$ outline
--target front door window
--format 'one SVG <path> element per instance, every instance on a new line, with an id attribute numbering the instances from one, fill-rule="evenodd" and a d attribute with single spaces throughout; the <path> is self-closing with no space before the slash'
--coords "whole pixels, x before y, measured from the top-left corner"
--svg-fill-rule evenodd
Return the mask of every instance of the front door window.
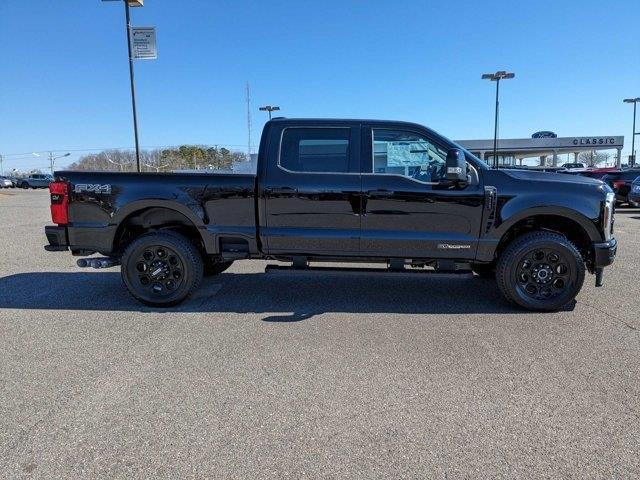
<path id="1" fill-rule="evenodd" d="M 446 176 L 446 150 L 442 148 L 418 134 L 405 131 L 381 129 L 373 129 L 373 173 L 401 175 L 425 183 L 437 183 Z"/>

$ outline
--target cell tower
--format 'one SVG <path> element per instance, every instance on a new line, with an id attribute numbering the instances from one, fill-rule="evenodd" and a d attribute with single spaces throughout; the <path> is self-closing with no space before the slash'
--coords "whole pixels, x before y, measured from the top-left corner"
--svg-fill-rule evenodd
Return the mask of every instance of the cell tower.
<path id="1" fill-rule="evenodd" d="M 247 150 L 248 158 L 249 162 L 251 159 L 251 151 L 252 147 L 251 138 L 251 131 L 252 127 L 251 122 L 250 94 L 250 86 L 248 81 L 246 84 L 246 91 L 247 113 L 247 117 L 248 139 L 248 152 Z"/>

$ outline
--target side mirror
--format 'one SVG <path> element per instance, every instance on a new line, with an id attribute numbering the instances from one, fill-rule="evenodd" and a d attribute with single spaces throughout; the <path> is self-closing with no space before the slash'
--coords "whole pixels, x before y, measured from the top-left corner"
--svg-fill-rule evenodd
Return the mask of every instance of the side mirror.
<path id="1" fill-rule="evenodd" d="M 467 184 L 466 162 L 464 152 L 460 149 L 455 148 L 448 150 L 446 160 L 446 180 L 460 184 Z"/>

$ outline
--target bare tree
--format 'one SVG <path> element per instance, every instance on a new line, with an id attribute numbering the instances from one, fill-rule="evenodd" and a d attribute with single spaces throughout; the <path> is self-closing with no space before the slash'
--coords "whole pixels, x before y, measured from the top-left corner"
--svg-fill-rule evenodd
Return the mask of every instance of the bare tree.
<path id="1" fill-rule="evenodd" d="M 578 159 L 580 163 L 584 163 L 588 167 L 593 167 L 601 163 L 607 163 L 611 156 L 609 152 L 590 150 L 592 151 L 588 151 L 582 152 L 578 155 Z"/>

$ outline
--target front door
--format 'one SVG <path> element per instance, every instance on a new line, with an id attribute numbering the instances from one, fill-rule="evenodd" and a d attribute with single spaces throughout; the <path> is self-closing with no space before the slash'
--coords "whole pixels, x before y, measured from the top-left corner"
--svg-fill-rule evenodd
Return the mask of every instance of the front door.
<path id="1" fill-rule="evenodd" d="M 360 196 L 360 126 L 341 124 L 303 127 L 295 126 L 282 128 L 281 134 L 272 136 L 280 139 L 279 144 L 269 146 L 269 158 L 277 158 L 277 162 L 268 162 L 261 190 L 266 215 L 261 220 L 261 234 L 269 254 L 288 254 L 306 256 L 318 255 L 325 256 L 357 255 L 359 250 L 361 197 Z"/>
<path id="2" fill-rule="evenodd" d="M 440 139 L 432 138 L 428 131 L 366 127 L 363 131 L 363 144 L 362 167 L 363 209 L 361 243 L 361 255 L 409 258 L 446 258 L 469 259 L 475 258 L 484 202 L 484 193 L 477 171 L 472 167 L 471 181 L 464 189 L 445 182 L 447 147 Z"/>

